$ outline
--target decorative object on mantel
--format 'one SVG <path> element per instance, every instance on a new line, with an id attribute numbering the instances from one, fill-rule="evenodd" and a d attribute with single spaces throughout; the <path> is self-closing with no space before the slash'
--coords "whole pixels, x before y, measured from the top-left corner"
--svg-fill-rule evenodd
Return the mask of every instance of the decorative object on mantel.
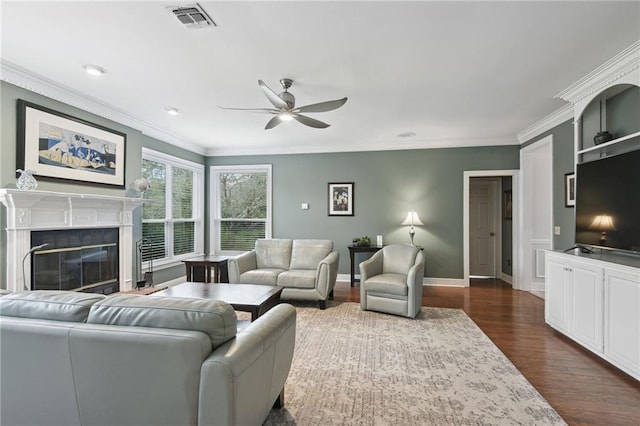
<path id="1" fill-rule="evenodd" d="M 39 184 L 33 175 L 34 171 L 32 170 L 27 170 L 17 169 L 16 172 L 20 174 L 16 182 L 17 188 L 21 190 L 35 190 Z"/>
<path id="2" fill-rule="evenodd" d="M 144 194 L 150 187 L 148 182 L 145 178 L 141 177 L 136 179 L 131 183 L 129 187 L 130 193 L 133 198 L 142 198 Z"/>
<path id="3" fill-rule="evenodd" d="M 359 247 L 368 247 L 372 244 L 371 243 L 370 237 L 366 236 L 362 237 L 357 237 L 352 240 L 354 246 Z"/>
<path id="4" fill-rule="evenodd" d="M 605 130 L 606 131 L 599 131 L 594 137 L 594 144 L 597 145 L 608 142 L 612 140 L 613 140 L 613 135 L 609 132 Z"/>
<path id="5" fill-rule="evenodd" d="M 400 225 L 410 225 L 411 227 L 409 233 L 412 246 L 415 246 L 414 241 L 415 230 L 414 225 L 420 226 L 424 225 L 415 211 L 409 211 L 406 218 Z"/>
<path id="6" fill-rule="evenodd" d="M 92 184 L 116 186 L 124 189 L 124 170 L 126 150 L 126 134 L 59 112 L 19 99 L 18 103 L 17 152 L 17 166 L 25 169 L 30 169 L 39 177 L 48 179 L 77 181 Z"/>

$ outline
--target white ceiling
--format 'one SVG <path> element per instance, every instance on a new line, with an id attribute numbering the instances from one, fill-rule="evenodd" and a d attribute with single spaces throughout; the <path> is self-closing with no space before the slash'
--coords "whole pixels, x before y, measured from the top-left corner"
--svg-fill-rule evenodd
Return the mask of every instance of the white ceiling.
<path id="1" fill-rule="evenodd" d="M 565 105 L 555 95 L 640 39 L 640 1 L 505 2 L 287 1 L 231 2 L 199 1 L 219 26 L 206 29 L 187 29 L 165 8 L 191 2 L 137 1 L 103 2 L 1 1 L 3 80 L 23 85 L 42 83 L 64 100 L 72 101 L 82 95 L 92 111 L 143 130 L 146 134 L 203 154 L 216 155 L 351 151 L 484 145 L 519 144 L 517 134 Z M 338 110 L 307 115 L 331 124 L 327 129 L 312 129 L 292 120 L 268 131 L 263 129 L 271 115 L 223 110 L 218 106 L 255 108 L 272 107 L 256 83 L 259 78 L 279 93 L 281 77 L 293 78 L 292 92 L 299 106 L 348 96 L 348 102 Z M 105 67 L 107 74 L 98 78 L 87 75 L 81 65 L 90 63 Z M 181 109 L 181 115 L 169 116 L 163 109 L 169 105 Z M 397 136 L 412 131 L 415 136 Z"/>

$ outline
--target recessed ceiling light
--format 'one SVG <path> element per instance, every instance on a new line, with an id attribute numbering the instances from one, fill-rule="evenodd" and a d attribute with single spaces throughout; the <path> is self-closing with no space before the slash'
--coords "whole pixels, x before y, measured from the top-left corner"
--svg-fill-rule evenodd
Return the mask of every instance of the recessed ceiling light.
<path id="1" fill-rule="evenodd" d="M 83 66 L 83 67 L 88 74 L 95 76 L 100 76 L 106 73 L 105 69 L 99 66 L 91 64 L 88 64 Z"/>
<path id="2" fill-rule="evenodd" d="M 174 107 L 165 107 L 165 110 L 168 114 L 176 116 L 177 115 L 180 113 L 180 110 Z"/>
<path id="3" fill-rule="evenodd" d="M 411 137 L 416 135 L 416 133 L 411 131 L 409 131 L 407 132 L 401 133 L 397 135 L 397 137 L 404 138 Z"/>

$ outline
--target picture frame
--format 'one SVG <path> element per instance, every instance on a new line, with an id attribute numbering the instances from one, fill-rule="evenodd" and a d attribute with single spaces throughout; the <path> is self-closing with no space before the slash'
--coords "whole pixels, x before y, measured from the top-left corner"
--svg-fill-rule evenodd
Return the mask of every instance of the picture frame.
<path id="1" fill-rule="evenodd" d="M 575 172 L 565 173 L 565 207 L 575 207 Z"/>
<path id="2" fill-rule="evenodd" d="M 354 182 L 347 182 L 345 183 L 328 183 L 328 216 L 354 216 Z"/>
<path id="3" fill-rule="evenodd" d="M 503 219 L 506 220 L 512 220 L 513 204 L 512 195 L 512 191 L 510 188 L 509 190 L 505 190 L 503 193 Z"/>
<path id="4" fill-rule="evenodd" d="M 19 169 L 33 171 L 34 176 L 47 180 L 60 180 L 92 185 L 105 185 L 125 188 L 126 134 L 88 121 L 19 99 L 18 103 L 17 152 L 16 164 Z"/>

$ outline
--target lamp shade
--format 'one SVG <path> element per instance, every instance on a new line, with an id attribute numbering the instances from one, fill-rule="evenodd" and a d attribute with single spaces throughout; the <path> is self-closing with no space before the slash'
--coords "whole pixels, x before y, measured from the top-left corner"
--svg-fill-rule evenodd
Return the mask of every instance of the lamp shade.
<path id="1" fill-rule="evenodd" d="M 598 231 L 605 231 L 616 230 L 613 222 L 613 218 L 609 215 L 603 215 L 597 215 L 594 219 L 589 228 Z"/>
<path id="2" fill-rule="evenodd" d="M 417 225 L 419 226 L 424 225 L 415 211 L 409 211 L 406 218 L 405 219 L 401 224 L 402 225 L 410 225 L 412 226 Z"/>

